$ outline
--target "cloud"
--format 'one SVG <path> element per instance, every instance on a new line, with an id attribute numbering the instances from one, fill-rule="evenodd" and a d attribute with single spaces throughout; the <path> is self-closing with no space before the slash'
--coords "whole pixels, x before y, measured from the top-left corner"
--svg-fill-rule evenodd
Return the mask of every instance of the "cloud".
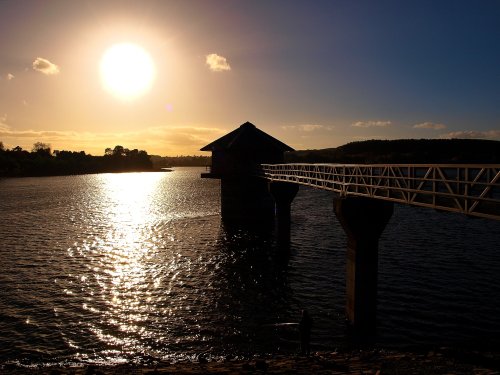
<path id="1" fill-rule="evenodd" d="M 441 130 L 446 128 L 446 125 L 438 123 L 426 122 L 418 124 L 414 125 L 413 124 L 413 128 L 418 129 L 424 129 Z"/>
<path id="2" fill-rule="evenodd" d="M 391 125 L 391 121 L 359 121 L 352 124 L 350 126 L 363 128 L 378 127 L 386 127 L 390 125 Z"/>
<path id="3" fill-rule="evenodd" d="M 208 65 L 210 70 L 217 72 L 227 71 L 231 70 L 231 68 L 226 58 L 217 54 L 213 53 L 206 56 L 206 64 Z"/>
<path id="4" fill-rule="evenodd" d="M 41 131 L 27 130 L 19 131 L 13 130 L 5 124 L 0 123 L 0 136 L 4 137 L 13 138 L 36 138 L 45 139 L 49 138 L 53 140 L 66 140 L 74 136 L 78 136 L 78 133 L 74 132 L 52 131 Z"/>
<path id="5" fill-rule="evenodd" d="M 318 130 L 329 130 L 327 131 L 333 130 L 334 126 L 328 126 L 313 124 L 302 124 L 300 125 L 288 125 L 282 126 L 282 129 L 287 130 L 297 130 L 303 132 L 312 132 Z"/>
<path id="6" fill-rule="evenodd" d="M 500 130 L 491 130 L 489 131 L 460 131 L 452 132 L 440 135 L 441 138 L 445 138 L 468 139 L 500 139 Z"/>
<path id="7" fill-rule="evenodd" d="M 197 151 L 202 147 L 216 139 L 227 132 L 222 129 L 209 127 L 189 126 L 171 126 L 169 127 L 162 127 L 150 128 L 148 131 L 153 138 L 156 139 L 161 138 L 163 142 L 172 147 L 194 147 Z"/>
<path id="8" fill-rule="evenodd" d="M 8 125 L 7 124 L 7 115 L 5 114 L 1 116 L 0 117 L 0 134 L 4 131 L 8 131 L 9 129 Z"/>
<path id="9" fill-rule="evenodd" d="M 15 76 L 13 74 L 9 73 L 6 75 L 6 79 L 9 81 L 15 78 Z"/>
<path id="10" fill-rule="evenodd" d="M 39 57 L 37 57 L 33 62 L 32 66 L 34 70 L 42 73 L 46 75 L 55 75 L 59 73 L 59 67 L 55 64 L 46 59 Z"/>

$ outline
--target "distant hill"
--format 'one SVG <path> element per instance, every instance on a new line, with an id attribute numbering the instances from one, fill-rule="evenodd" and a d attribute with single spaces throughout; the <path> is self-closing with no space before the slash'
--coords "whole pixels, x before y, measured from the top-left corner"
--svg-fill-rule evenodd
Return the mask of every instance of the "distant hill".
<path id="1" fill-rule="evenodd" d="M 285 162 L 290 163 L 351 163 L 372 164 L 387 163 L 398 164 L 424 164 L 437 163 L 444 164 L 448 163 L 453 164 L 486 163 L 500 164 L 500 141 L 468 139 L 403 139 L 399 140 L 370 140 L 349 143 L 339 147 L 315 150 L 304 150 L 285 153 Z"/>

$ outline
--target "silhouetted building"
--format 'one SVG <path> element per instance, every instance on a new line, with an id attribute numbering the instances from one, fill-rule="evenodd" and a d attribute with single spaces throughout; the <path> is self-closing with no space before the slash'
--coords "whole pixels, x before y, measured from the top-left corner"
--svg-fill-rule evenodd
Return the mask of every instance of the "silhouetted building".
<path id="1" fill-rule="evenodd" d="M 220 178 L 226 175 L 243 174 L 247 174 L 254 171 L 255 167 L 264 163 L 283 163 L 284 159 L 284 152 L 294 150 L 282 142 L 260 130 L 250 122 L 246 122 L 238 128 L 202 148 L 201 151 L 212 151 L 212 164 L 210 173 L 201 177 L 216 178 Z"/>
<path id="2" fill-rule="evenodd" d="M 260 164 L 283 163 L 284 159 L 284 152 L 294 150 L 282 142 L 262 131 L 249 122 L 245 122 L 238 128 L 202 148 L 201 151 L 212 151 L 212 165 L 209 173 L 203 173 L 202 178 L 215 178 L 221 180 L 221 211 L 222 219 L 227 223 L 259 225 L 259 226 L 272 224 L 274 217 L 275 207 L 274 200 L 269 191 L 269 183 L 264 179 L 256 177 L 256 173 Z"/>

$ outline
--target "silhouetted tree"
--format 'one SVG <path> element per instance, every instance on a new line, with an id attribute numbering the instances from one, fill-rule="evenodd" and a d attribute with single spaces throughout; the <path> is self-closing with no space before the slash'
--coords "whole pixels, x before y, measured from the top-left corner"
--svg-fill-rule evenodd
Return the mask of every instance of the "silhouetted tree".
<path id="1" fill-rule="evenodd" d="M 46 143 L 41 142 L 37 142 L 33 144 L 32 152 L 39 154 L 43 154 L 50 155 L 51 153 L 51 145 Z"/>
<path id="2" fill-rule="evenodd" d="M 126 156 L 125 149 L 124 147 L 120 145 L 116 145 L 113 150 L 113 156 Z"/>
<path id="3" fill-rule="evenodd" d="M 72 151 L 58 150 L 51 154 L 50 145 L 42 142 L 36 142 L 33 147 L 32 152 L 25 151 L 18 145 L 11 150 L 0 151 L 0 176 L 28 176 L 59 175 L 116 172 L 137 171 L 148 171 L 152 170 L 152 164 L 149 155 L 144 151 L 135 149 L 131 151 L 119 145 L 113 149 L 107 148 L 104 156 L 96 156 L 88 155 L 83 151 L 76 152 Z"/>

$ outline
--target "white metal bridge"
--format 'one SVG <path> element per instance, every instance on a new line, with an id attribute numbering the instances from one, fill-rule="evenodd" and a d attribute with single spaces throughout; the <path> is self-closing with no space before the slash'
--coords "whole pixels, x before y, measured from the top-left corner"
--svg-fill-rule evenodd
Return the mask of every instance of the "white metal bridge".
<path id="1" fill-rule="evenodd" d="M 475 165 L 395 164 L 382 165 L 376 164 L 369 165 L 357 164 L 262 164 L 259 175 L 271 181 L 280 181 L 301 184 L 338 193 L 341 197 L 354 196 L 359 196 L 385 200 L 410 205 L 432 208 L 439 210 L 461 213 L 472 216 L 500 220 L 500 164 Z"/>

